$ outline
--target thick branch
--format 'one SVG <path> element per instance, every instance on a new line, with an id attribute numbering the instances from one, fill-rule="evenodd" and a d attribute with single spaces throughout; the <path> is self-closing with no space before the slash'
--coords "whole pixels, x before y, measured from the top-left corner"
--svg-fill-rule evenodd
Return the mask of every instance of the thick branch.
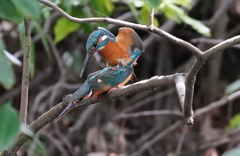
<path id="1" fill-rule="evenodd" d="M 206 61 L 208 59 L 215 54 L 215 53 L 220 52 L 224 50 L 229 47 L 234 46 L 232 45 L 239 44 L 240 42 L 240 35 L 233 37 L 224 41 L 209 49 L 203 53 L 203 57 Z"/>
<path id="2" fill-rule="evenodd" d="M 140 81 L 136 83 L 111 91 L 109 94 L 101 95 L 98 99 L 94 99 L 87 103 L 83 103 L 83 104 L 79 106 L 83 106 L 95 103 L 99 101 L 113 100 L 114 99 L 136 93 L 146 90 L 149 90 L 161 87 L 172 85 L 174 84 L 175 77 L 179 75 L 180 74 L 173 74 L 175 75 L 163 76 L 156 76 L 151 78 L 151 79 Z M 64 97 L 62 102 L 58 104 L 47 112 L 42 115 L 38 118 L 32 123 L 31 123 L 29 127 L 36 133 L 37 132 L 43 127 L 54 120 L 61 112 L 64 108 L 70 101 L 71 96 L 68 96 Z M 25 134 L 21 133 L 17 139 L 16 140 L 12 147 L 10 147 L 6 152 L 5 150 L 4 156 L 8 156 L 8 152 L 15 153 L 16 153 L 19 148 L 29 139 L 29 136 Z"/>
<path id="3" fill-rule="evenodd" d="M 20 118 L 22 122 L 26 123 L 27 114 L 28 102 L 28 98 L 29 84 L 29 80 L 30 62 L 30 54 L 31 34 L 31 19 L 24 19 L 25 32 L 24 37 L 24 43 L 23 60 L 23 68 L 22 79 L 21 96 L 20 113 Z"/>

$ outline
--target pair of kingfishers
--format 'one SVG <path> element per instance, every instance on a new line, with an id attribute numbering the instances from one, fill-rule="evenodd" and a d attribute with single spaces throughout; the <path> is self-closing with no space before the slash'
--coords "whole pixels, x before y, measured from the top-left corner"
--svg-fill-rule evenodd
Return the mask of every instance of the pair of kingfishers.
<path id="1" fill-rule="evenodd" d="M 134 76 L 135 76 L 134 72 L 133 65 L 135 65 L 137 60 L 144 50 L 142 40 L 138 35 L 133 29 L 124 27 L 119 29 L 117 37 L 115 36 L 109 31 L 99 26 L 98 30 L 91 33 L 87 41 L 86 47 L 87 53 L 80 75 L 81 78 L 85 69 L 94 53 L 98 51 L 100 55 L 106 62 L 107 67 L 99 71 L 89 74 L 84 84 L 72 95 L 71 100 L 67 107 L 62 111 L 58 118 L 59 119 L 72 109 L 80 105 L 84 102 L 91 100 L 92 98 L 96 98 L 100 94 L 107 91 L 109 92 L 113 89 L 118 88 L 123 86 Z"/>

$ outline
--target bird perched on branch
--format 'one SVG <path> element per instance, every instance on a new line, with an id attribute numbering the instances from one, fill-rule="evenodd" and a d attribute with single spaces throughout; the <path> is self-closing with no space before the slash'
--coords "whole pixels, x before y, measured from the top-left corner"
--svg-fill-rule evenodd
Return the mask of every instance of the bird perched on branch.
<path id="1" fill-rule="evenodd" d="M 86 67 L 92 56 L 97 50 L 101 56 L 106 62 L 106 66 L 115 66 L 119 64 L 125 65 L 130 62 L 132 61 L 131 58 L 132 54 L 138 50 L 142 52 L 144 52 L 143 44 L 141 39 L 138 35 L 133 29 L 125 27 L 120 28 L 116 37 L 109 31 L 101 27 L 99 27 L 97 31 L 92 32 L 89 37 L 86 44 L 87 55 L 86 56 L 81 70 L 80 77 L 82 77 Z"/>
<path id="2" fill-rule="evenodd" d="M 134 72 L 134 70 L 132 66 L 135 62 L 142 52 L 140 50 L 136 50 L 129 59 L 133 61 L 128 62 L 125 66 L 119 65 L 117 66 L 107 67 L 99 71 L 89 74 L 84 84 L 72 95 L 71 100 L 67 107 L 60 114 L 57 119 L 59 119 L 72 109 L 76 107 L 81 105 L 83 102 L 87 102 L 93 98 L 97 98 L 98 95 L 102 93 L 107 91 L 109 92 L 113 89 L 118 88 L 123 86 L 130 80 L 132 75 Z"/>

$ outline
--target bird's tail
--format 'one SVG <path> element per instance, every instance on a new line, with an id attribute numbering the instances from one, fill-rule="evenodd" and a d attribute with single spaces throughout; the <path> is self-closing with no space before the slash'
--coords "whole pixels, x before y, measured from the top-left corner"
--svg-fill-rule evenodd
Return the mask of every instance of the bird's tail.
<path id="1" fill-rule="evenodd" d="M 130 56 L 130 59 L 131 61 L 127 63 L 127 66 L 131 66 L 136 63 L 136 62 L 138 58 L 142 53 L 142 51 L 136 48 L 134 53 Z"/>

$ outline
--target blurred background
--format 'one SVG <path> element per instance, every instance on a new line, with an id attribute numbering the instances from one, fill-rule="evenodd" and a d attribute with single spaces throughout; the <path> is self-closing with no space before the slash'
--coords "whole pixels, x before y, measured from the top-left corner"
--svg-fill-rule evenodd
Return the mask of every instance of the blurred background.
<path id="1" fill-rule="evenodd" d="M 95 156 L 102 156 L 109 155 L 113 156 L 142 155 L 146 156 L 167 155 L 196 156 L 194 155 L 215 156 L 224 154 L 228 156 L 237 151 L 239 156 L 240 130 L 240 110 L 239 99 L 230 101 L 224 106 L 213 109 L 208 113 L 200 114 L 195 117 L 195 124 L 193 128 L 188 128 L 181 114 L 181 110 L 175 87 L 171 86 L 165 88 L 157 88 L 153 90 L 141 92 L 112 101 L 103 102 L 89 106 L 74 109 L 58 122 L 52 122 L 40 130 L 33 139 L 26 142 L 19 152 L 19 156 L 78 156 L 82 155 Z M 31 68 L 29 94 L 29 104 L 27 121 L 28 125 L 41 115 L 60 102 L 63 96 L 75 92 L 85 80 L 88 74 L 105 67 L 105 63 L 97 53 L 92 58 L 82 79 L 78 77 L 86 54 L 85 46 L 89 34 L 99 26 L 104 27 L 116 35 L 120 26 L 103 23 L 82 24 L 70 22 L 53 10 L 39 3 L 39 16 L 32 20 Z M 163 30 L 194 45 L 204 51 L 223 41 L 240 34 L 240 1 L 234 0 L 175 0 L 151 1 L 137 0 L 131 1 L 103 0 L 72 0 L 70 1 L 52 1 L 57 5 L 72 16 L 81 18 L 94 17 L 109 17 L 135 23 L 148 24 L 151 5 L 156 7 L 155 11 L 154 24 Z M 240 46 L 236 45 L 217 54 L 204 65 L 197 76 L 193 104 L 193 111 L 209 107 L 212 102 L 217 101 L 239 90 L 240 86 Z M 24 27 L 21 18 L 15 15 L 10 18 L 0 18 L 0 43 L 2 52 L 0 58 L 1 68 L 0 104 L 11 103 L 17 111 L 20 107 L 22 68 L 22 59 Z M 138 60 L 138 64 L 134 68 L 138 80 L 148 79 L 156 75 L 170 75 L 175 73 L 188 72 L 196 57 L 189 51 L 155 34 L 139 30 L 135 30 L 142 39 L 146 50 Z M 166 112 L 171 111 L 166 115 L 158 114 L 159 109 Z"/>

